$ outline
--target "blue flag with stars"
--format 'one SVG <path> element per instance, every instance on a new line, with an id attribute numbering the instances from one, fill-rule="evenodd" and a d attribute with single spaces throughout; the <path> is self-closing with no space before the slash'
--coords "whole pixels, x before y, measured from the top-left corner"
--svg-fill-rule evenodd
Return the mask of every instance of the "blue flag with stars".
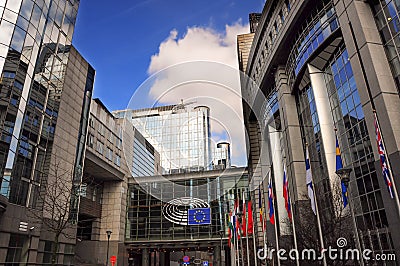
<path id="1" fill-rule="evenodd" d="M 197 208 L 195 209 L 189 209 L 188 212 L 188 224 L 191 225 L 200 225 L 211 224 L 211 209 L 209 208 Z"/>

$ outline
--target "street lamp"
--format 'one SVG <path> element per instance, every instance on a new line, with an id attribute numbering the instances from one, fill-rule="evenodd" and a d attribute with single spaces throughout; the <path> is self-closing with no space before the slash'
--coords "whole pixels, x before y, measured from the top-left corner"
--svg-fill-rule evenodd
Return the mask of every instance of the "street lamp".
<path id="1" fill-rule="evenodd" d="M 345 186 L 349 195 L 351 195 L 350 190 L 349 181 L 350 183 L 350 175 L 352 171 L 352 168 L 346 167 L 348 168 L 342 168 L 337 170 L 336 173 L 339 177 L 341 181 Z M 350 202 L 350 197 L 348 197 L 348 203 L 350 210 L 351 215 L 355 234 L 355 237 L 357 248 L 361 253 L 361 245 L 359 241 L 359 239 L 357 227 L 354 215 Z M 360 261 L 360 265 L 363 266 L 364 264 L 363 258 L 361 258 Z"/>
<path id="2" fill-rule="evenodd" d="M 106 262 L 106 266 L 108 266 L 109 250 L 109 243 L 110 237 L 112 233 L 112 231 L 110 230 L 108 230 L 106 231 L 107 235 L 107 251 Z"/>
<path id="3" fill-rule="evenodd" d="M 29 244 L 28 248 L 27 255 L 26 265 L 29 265 L 29 259 L 31 247 L 32 239 L 32 233 L 35 228 L 34 226 L 30 227 L 29 230 L 28 234 L 29 240 Z"/>
<path id="4" fill-rule="evenodd" d="M 347 189 L 350 181 L 350 175 L 352 171 L 352 168 L 341 168 L 336 171 L 336 173 L 340 178 L 342 182 L 343 182 L 346 187 Z"/>

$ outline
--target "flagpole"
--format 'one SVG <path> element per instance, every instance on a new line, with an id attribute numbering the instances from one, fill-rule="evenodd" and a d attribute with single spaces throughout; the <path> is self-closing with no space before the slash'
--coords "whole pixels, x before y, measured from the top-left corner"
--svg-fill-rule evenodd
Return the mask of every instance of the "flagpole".
<path id="1" fill-rule="evenodd" d="M 252 229 L 253 241 L 253 245 L 254 253 L 253 253 L 255 265 L 256 266 L 258 265 L 257 258 L 256 242 L 256 238 L 255 233 L 254 224 L 257 224 L 255 223 L 254 222 L 254 217 L 258 217 L 256 216 L 254 216 L 254 210 L 257 208 L 252 208 L 253 224 Z M 252 202 L 253 204 L 253 201 Z"/>
<path id="2" fill-rule="evenodd" d="M 262 192 L 263 190 L 262 194 L 264 199 L 263 198 L 264 209 L 263 218 L 264 222 L 263 226 L 265 227 L 264 237 L 265 239 L 264 246 L 266 246 L 268 251 L 267 238 L 267 212 L 265 206 L 266 206 L 265 201 L 265 195 L 264 184 L 262 188 L 263 189 Z"/>
<path id="3" fill-rule="evenodd" d="M 295 249 L 298 253 L 297 238 L 295 224 L 295 222 L 293 210 L 294 210 L 292 202 L 292 198 L 290 196 L 290 192 L 289 187 L 288 185 L 287 193 L 290 200 L 289 202 L 290 206 L 291 214 L 291 219 L 289 219 L 289 222 L 291 222 L 293 234 L 294 246 Z M 284 158 L 284 172 L 286 175 L 287 181 L 289 185 L 289 178 L 288 174 L 286 170 L 286 161 Z M 299 256 L 296 256 L 296 265 L 299 266 L 300 266 L 299 260 Z"/>
<path id="4" fill-rule="evenodd" d="M 298 253 L 299 250 L 298 249 L 297 240 L 296 229 L 295 225 L 293 211 L 292 213 L 292 221 L 291 221 L 293 233 L 294 241 L 294 245 L 295 249 Z M 296 256 L 296 265 L 299 266 L 300 266 L 299 260 L 299 256 Z M 293 207 L 292 201 L 291 203 L 290 201 L 291 209 L 292 210 L 294 210 Z"/>
<path id="5" fill-rule="evenodd" d="M 317 222 L 319 234 L 320 241 L 321 247 L 321 251 L 324 250 L 325 250 L 324 242 L 323 238 L 322 231 L 321 223 L 319 213 L 318 203 L 316 199 L 316 192 L 313 193 L 313 194 L 315 205 L 316 214 L 317 218 Z M 326 262 L 325 252 L 323 255 L 323 265 L 326 266 L 327 266 L 327 260 Z M 308 153 L 309 155 L 308 147 L 308 143 L 306 143 L 307 154 Z M 312 184 L 314 184 L 313 178 L 312 174 L 311 176 Z M 311 170 L 311 160 L 310 163 L 310 172 Z"/>
<path id="6" fill-rule="evenodd" d="M 247 265 L 250 265 L 250 261 L 249 248 L 249 241 L 248 236 L 249 238 L 248 229 L 248 218 L 246 214 L 247 212 L 248 214 L 248 208 L 246 207 L 245 212 L 244 210 L 244 214 L 246 218 L 246 249 L 247 261 Z M 243 206 L 246 206 L 246 202 L 245 197 L 244 199 L 244 194 L 243 196 L 243 200 L 245 203 Z M 247 190 L 246 193 L 247 195 Z"/>
<path id="7" fill-rule="evenodd" d="M 279 218 L 276 214 L 276 210 L 278 206 L 277 205 L 275 199 L 277 198 L 275 197 L 272 198 L 273 205 L 275 205 L 273 208 L 274 212 L 274 224 L 276 248 L 277 252 L 279 249 L 279 235 L 278 230 Z M 272 167 L 270 167 L 269 178 L 271 182 L 271 189 L 274 196 L 275 193 L 273 189 L 274 185 L 273 187 L 274 182 L 272 180 Z M 280 266 L 280 261 L 278 255 L 277 256 L 277 265 Z M 276 209 L 275 207 L 276 206 Z"/>
<path id="8" fill-rule="evenodd" d="M 237 265 L 240 265 L 240 254 L 238 240 L 239 242 L 238 234 L 237 221 L 239 214 L 238 216 L 236 202 L 238 202 L 237 196 L 238 194 L 236 188 L 235 190 L 235 199 L 234 204 L 235 220 L 234 231 L 235 243 L 234 243 L 236 251 L 235 253 L 237 261 Z"/>
<path id="9" fill-rule="evenodd" d="M 235 244 L 236 250 L 237 260 L 237 264 L 240 265 L 240 254 L 239 245 L 238 240 L 239 242 L 237 235 L 237 229 L 235 229 L 236 239 Z"/>
<path id="10" fill-rule="evenodd" d="M 238 207 L 237 205 L 238 211 L 238 221 L 239 221 L 237 230 L 240 235 L 240 240 L 237 241 L 240 241 L 239 260 L 239 264 L 241 260 L 242 264 L 243 262 L 243 234 L 241 229 L 242 229 L 243 218 L 243 214 L 240 210 L 240 205 L 241 201 L 240 200 L 240 196 L 241 192 L 239 192 L 238 195 L 239 195 L 238 202 Z M 239 246 L 239 243 L 238 244 Z"/>
<path id="11" fill-rule="evenodd" d="M 377 117 L 376 110 L 373 110 L 375 120 L 377 124 L 377 127 L 381 136 L 382 143 L 384 150 L 387 162 L 388 171 L 390 176 L 391 180 L 390 180 L 393 186 L 393 193 L 396 204 L 399 217 L 400 217 L 400 202 L 395 182 L 395 179 L 392 172 L 391 167 L 390 161 L 387 152 L 384 140 L 383 139 L 382 133 L 380 129 L 380 125 Z M 375 134 L 376 136 L 376 131 Z M 378 152 L 379 154 L 379 149 Z"/>
<path id="12" fill-rule="evenodd" d="M 265 210 L 264 205 L 265 207 L 264 186 L 264 179 L 261 183 L 261 180 L 259 186 L 260 192 L 262 188 L 262 192 L 260 194 L 260 198 L 262 212 L 260 218 L 262 219 L 261 224 L 262 228 L 262 232 L 263 240 L 262 249 L 264 249 L 264 253 L 266 253 L 268 248 L 266 244 L 266 227 L 265 225 L 266 221 L 265 214 Z M 265 255 L 265 263 L 267 259 L 267 258 Z"/>
<path id="13" fill-rule="evenodd" d="M 240 251 L 241 253 L 240 252 L 241 256 L 241 260 L 243 264 L 243 235 L 240 240 L 240 246 L 241 246 Z"/>

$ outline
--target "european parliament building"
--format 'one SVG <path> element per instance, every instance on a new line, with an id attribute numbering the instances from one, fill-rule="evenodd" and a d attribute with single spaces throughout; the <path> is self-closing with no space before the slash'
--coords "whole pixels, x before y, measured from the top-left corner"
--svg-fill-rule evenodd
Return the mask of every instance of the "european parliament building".
<path id="1" fill-rule="evenodd" d="M 374 254 L 395 254 L 398 259 L 400 255 L 400 235 L 397 231 L 400 225 L 399 207 L 400 145 L 400 66 L 399 62 L 400 46 L 399 1 L 385 0 L 358 1 L 354 0 L 275 0 L 266 2 L 262 14 L 251 16 L 251 33 L 238 36 L 238 54 L 240 67 L 247 77 L 241 76 L 245 124 L 250 137 L 249 146 L 249 177 L 254 186 L 272 171 L 277 207 L 276 227 L 268 224 L 266 245 L 275 248 L 297 246 L 310 247 L 305 235 L 309 231 L 314 239 L 314 244 L 337 247 L 336 240 L 341 237 L 347 238 L 348 246 L 361 250 L 370 249 Z M 342 193 L 334 187 L 344 178 L 341 172 L 336 173 L 336 137 L 340 148 L 344 167 L 349 175 L 347 192 L 348 206 L 343 208 Z M 312 211 L 307 193 L 305 159 L 307 149 L 309 150 L 314 191 L 319 211 L 320 225 Z M 282 202 L 282 171 L 286 168 L 292 207 L 293 223 L 288 220 L 288 215 Z M 338 233 L 338 221 L 342 221 L 346 226 Z M 264 245 L 262 236 L 257 244 L 261 249 Z M 397 262 L 387 261 L 379 265 L 393 265 Z M 307 231 L 307 224 L 312 224 L 313 230 Z M 281 155 L 277 160 L 276 149 Z M 261 224 L 257 228 L 261 236 Z"/>

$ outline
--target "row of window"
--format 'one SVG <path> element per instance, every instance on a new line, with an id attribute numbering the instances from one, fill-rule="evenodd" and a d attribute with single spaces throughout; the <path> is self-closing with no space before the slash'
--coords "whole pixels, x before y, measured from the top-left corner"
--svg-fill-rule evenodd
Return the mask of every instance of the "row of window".
<path id="1" fill-rule="evenodd" d="M 10 239 L 8 245 L 7 254 L 5 260 L 5 265 L 10 266 L 16 266 L 20 265 L 25 264 L 28 259 L 29 253 L 29 248 L 31 247 L 32 241 L 27 235 L 15 234 L 11 234 Z M 39 254 L 42 254 L 42 264 L 50 264 L 52 256 L 53 250 L 54 242 L 50 241 L 39 241 L 44 242 L 43 251 L 39 251 Z M 74 255 L 74 245 L 64 244 L 63 260 L 61 261 L 57 259 L 58 263 L 62 263 L 62 265 L 73 265 Z M 57 257 L 59 257 L 59 253 L 57 253 Z"/>
<path id="2" fill-rule="evenodd" d="M 87 145 L 92 148 L 96 148 L 94 149 L 100 154 L 105 156 L 109 161 L 113 161 L 113 158 L 114 160 L 114 164 L 118 166 L 121 166 L 121 157 L 120 155 L 116 153 L 115 156 L 115 158 L 114 155 L 113 150 L 109 147 L 107 146 L 105 150 L 104 147 L 104 143 L 99 140 L 96 141 L 96 147 L 94 147 L 94 136 L 91 134 L 88 135 Z"/>
<path id="3" fill-rule="evenodd" d="M 400 0 L 386 0 L 384 1 L 380 1 L 373 5 L 373 9 L 375 14 L 375 20 L 384 45 L 386 53 L 398 90 L 400 91 L 400 24 Z"/>
<path id="4" fill-rule="evenodd" d="M 263 29 L 261 37 L 265 36 L 265 42 L 264 47 L 261 51 L 261 57 L 259 57 L 253 76 L 253 80 L 261 74 L 261 70 L 266 58 L 273 46 L 275 40 L 278 35 L 280 29 L 283 25 L 287 16 L 291 9 L 291 0 L 284 0 L 284 4 L 281 8 L 277 13 L 277 17 L 272 24 L 271 20 L 275 13 L 275 10 L 271 10 L 268 17 L 267 17 L 265 25 L 270 28 L 268 35 Z M 276 7 L 271 7 L 274 8 Z"/>
<path id="5" fill-rule="evenodd" d="M 120 149 L 121 149 L 122 145 L 121 132 L 119 128 L 119 137 L 110 130 L 102 123 L 99 121 L 97 121 L 98 126 L 98 130 L 97 128 L 99 134 L 107 139 L 110 143 L 114 143 L 117 148 Z M 89 126 L 94 129 L 95 127 L 94 119 L 92 116 L 89 120 Z"/>

